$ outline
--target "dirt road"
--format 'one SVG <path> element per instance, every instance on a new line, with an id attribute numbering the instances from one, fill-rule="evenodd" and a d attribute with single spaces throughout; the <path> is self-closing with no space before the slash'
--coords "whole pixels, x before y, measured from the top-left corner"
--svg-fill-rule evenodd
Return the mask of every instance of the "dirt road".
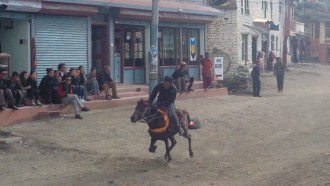
<path id="1" fill-rule="evenodd" d="M 164 149 L 163 143 L 158 142 L 158 151 L 154 154 L 148 152 L 149 138 L 146 124 L 133 124 L 128 121 L 133 108 L 99 111 L 93 111 L 84 115 L 84 121 L 75 120 L 69 117 L 52 121 L 45 123 L 39 122 L 6 128 L 16 134 L 23 136 L 23 142 L 5 150 L 0 150 L 0 186 L 20 186 L 24 185 L 39 186 L 98 186 L 109 185 L 140 186 L 144 185 L 153 186 L 184 185 L 201 186 L 206 185 L 241 186 L 314 185 L 330 185 L 330 81 L 330 66 L 315 64 L 297 64 L 290 68 L 290 72 L 286 75 L 284 93 L 277 93 L 274 76 L 267 75 L 262 78 L 262 98 L 254 98 L 250 96 L 231 96 L 176 102 L 179 107 L 187 109 L 193 117 L 198 116 L 203 125 L 201 129 L 190 131 L 193 137 L 193 148 L 195 157 L 191 159 L 188 153 L 188 145 L 186 139 L 177 137 L 178 143 L 172 153 L 173 161 L 168 164 L 163 161 Z"/>

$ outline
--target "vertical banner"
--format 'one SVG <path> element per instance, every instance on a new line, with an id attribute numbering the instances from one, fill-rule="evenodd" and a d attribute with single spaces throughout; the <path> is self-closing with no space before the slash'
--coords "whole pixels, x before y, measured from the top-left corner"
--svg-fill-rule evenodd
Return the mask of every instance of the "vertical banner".
<path id="1" fill-rule="evenodd" d="M 223 57 L 214 57 L 214 68 L 215 80 L 223 80 Z"/>
<path id="2" fill-rule="evenodd" d="M 197 47 L 196 38 L 190 38 L 190 61 L 196 61 L 197 59 Z"/>

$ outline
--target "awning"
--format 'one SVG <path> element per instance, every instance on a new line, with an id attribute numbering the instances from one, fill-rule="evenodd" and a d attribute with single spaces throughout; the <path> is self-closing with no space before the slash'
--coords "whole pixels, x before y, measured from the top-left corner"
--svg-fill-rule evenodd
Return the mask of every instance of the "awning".
<path id="1" fill-rule="evenodd" d="M 252 21 L 255 23 L 261 23 L 266 24 L 268 25 L 270 30 L 274 30 L 279 31 L 279 24 L 276 25 L 272 20 L 262 19 L 256 19 Z"/>
<path id="2" fill-rule="evenodd" d="M 150 0 L 94 0 L 43 0 L 41 1 L 56 2 L 78 4 L 92 5 L 104 7 L 113 7 L 131 9 L 146 10 L 151 11 L 152 9 L 152 1 Z M 160 12 L 184 13 L 190 14 L 194 14 L 212 16 L 224 16 L 223 12 L 217 9 L 207 6 L 200 5 L 188 3 L 173 2 L 167 1 L 163 1 L 161 0 L 159 3 L 159 8 Z"/>
<path id="3" fill-rule="evenodd" d="M 185 23 L 190 23 L 199 24 L 197 23 L 204 24 L 211 23 L 215 17 L 206 15 L 187 14 L 181 13 L 163 12 L 159 12 L 159 20 L 162 21 L 170 22 Z M 152 16 L 152 12 L 151 11 L 143 10 L 138 10 L 121 8 L 117 16 L 117 18 L 122 19 L 129 19 L 142 20 L 151 21 Z"/>
<path id="4" fill-rule="evenodd" d="M 13 1 L 5 0 L 0 0 L 0 4 L 2 5 L 1 9 L 8 11 L 26 12 L 34 12 L 32 13 L 38 12 L 41 8 L 41 4 L 40 0 L 17 0 Z"/>
<path id="5" fill-rule="evenodd" d="M 269 21 L 271 20 L 263 19 L 260 18 L 258 19 L 253 20 L 254 23 L 264 23 L 264 24 Z"/>

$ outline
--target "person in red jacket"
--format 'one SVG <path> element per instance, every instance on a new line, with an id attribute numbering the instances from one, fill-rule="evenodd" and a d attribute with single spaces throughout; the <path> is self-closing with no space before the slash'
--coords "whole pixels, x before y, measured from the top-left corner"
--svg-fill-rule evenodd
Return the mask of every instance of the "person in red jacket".
<path id="1" fill-rule="evenodd" d="M 64 74 L 62 78 L 62 82 L 58 84 L 57 91 L 62 103 L 66 105 L 71 104 L 73 105 L 75 113 L 75 118 L 78 119 L 82 119 L 81 115 L 80 114 L 80 110 L 78 109 L 81 109 L 81 111 L 85 111 L 85 112 L 89 111 L 89 109 L 83 105 L 76 95 L 74 93 L 73 95 L 73 90 L 71 84 L 71 76 L 68 74 Z"/>
<path id="2" fill-rule="evenodd" d="M 202 62 L 202 69 L 203 83 L 203 87 L 205 91 L 209 89 L 209 88 L 212 83 L 212 79 L 211 74 L 212 76 L 211 72 L 213 67 L 213 63 L 211 59 L 209 58 L 209 54 L 207 51 L 205 54 L 205 57 L 203 61 Z"/>

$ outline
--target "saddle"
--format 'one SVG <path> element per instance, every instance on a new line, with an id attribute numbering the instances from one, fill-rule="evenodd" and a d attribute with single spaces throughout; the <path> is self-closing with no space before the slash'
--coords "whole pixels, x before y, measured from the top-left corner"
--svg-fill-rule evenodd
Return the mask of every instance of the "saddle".
<path id="1" fill-rule="evenodd" d="M 158 134 L 166 132 L 170 125 L 170 120 L 168 115 L 166 111 L 162 109 L 158 109 L 157 111 L 159 112 L 162 117 L 164 122 L 164 126 L 160 128 L 153 129 L 149 128 L 149 130 L 151 133 L 155 133 Z"/>

